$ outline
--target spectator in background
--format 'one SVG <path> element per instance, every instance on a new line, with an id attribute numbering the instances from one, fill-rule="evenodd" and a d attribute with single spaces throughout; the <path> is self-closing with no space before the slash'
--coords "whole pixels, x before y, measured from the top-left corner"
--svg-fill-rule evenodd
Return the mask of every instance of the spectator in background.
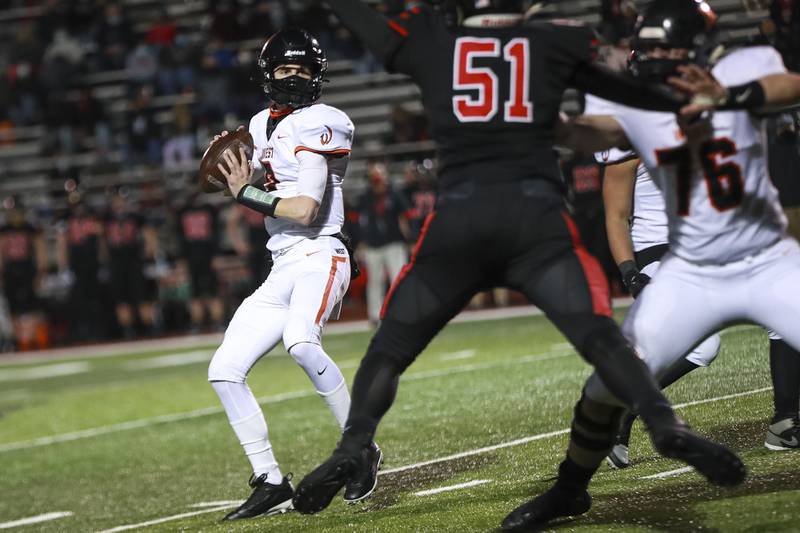
<path id="1" fill-rule="evenodd" d="M 194 165 L 194 138 L 192 132 L 192 121 L 191 112 L 188 105 L 184 103 L 179 103 L 172 107 L 172 118 L 167 126 L 168 136 L 163 148 L 163 159 L 164 169 L 171 172 L 185 171 Z"/>
<path id="2" fill-rule="evenodd" d="M 217 0 L 211 8 L 212 14 L 212 20 L 210 28 L 211 37 L 225 41 L 235 41 L 241 39 L 241 28 L 239 22 L 238 6 L 235 0 Z"/>
<path id="3" fill-rule="evenodd" d="M 111 199 L 110 211 L 106 214 L 104 233 L 108 255 L 112 298 L 114 303 L 117 322 L 125 339 L 136 338 L 136 310 L 141 324 L 149 332 L 153 331 L 155 322 L 154 301 L 156 297 L 152 289 L 153 285 L 147 283 L 144 274 L 145 261 L 156 257 L 157 237 L 154 228 L 141 213 L 137 213 L 127 196 L 126 191 L 120 190 Z"/>
<path id="4" fill-rule="evenodd" d="M 197 107 L 196 111 L 202 119 L 211 122 L 218 122 L 232 105 L 230 101 L 230 82 L 229 69 L 234 65 L 234 57 L 230 50 L 226 49 L 220 40 L 214 40 L 207 44 L 201 58 L 197 86 Z"/>
<path id="5" fill-rule="evenodd" d="M 249 9 L 242 18 L 241 29 L 241 38 L 250 39 L 263 39 L 267 36 L 272 35 L 275 31 L 276 26 L 273 17 L 273 4 L 267 0 L 257 0 Z"/>
<path id="6" fill-rule="evenodd" d="M 196 84 L 196 78 L 195 69 L 193 65 L 195 49 L 186 37 L 178 36 L 175 42 L 174 46 L 161 48 L 158 54 L 158 63 L 159 67 L 156 76 L 159 94 L 169 95 L 193 91 Z"/>
<path id="7" fill-rule="evenodd" d="M 773 26 L 772 30 L 775 46 L 782 55 L 787 69 L 794 71 L 800 70 L 800 0 L 772 0 L 770 4 L 770 18 Z"/>
<path id="8" fill-rule="evenodd" d="M 3 291 L 6 297 L 12 321 L 15 340 L 18 350 L 42 349 L 46 347 L 46 337 L 42 338 L 36 335 L 41 323 L 40 306 L 35 292 L 46 272 L 48 263 L 44 238 L 40 229 L 27 220 L 22 204 L 15 198 L 8 198 L 7 203 L 6 223 L 0 228 L 0 266 L 2 273 Z"/>
<path id="9" fill-rule="evenodd" d="M 105 4 L 101 15 L 95 25 L 95 33 L 94 38 L 97 44 L 98 50 L 97 66 L 98 70 L 117 70 L 125 67 L 125 59 L 129 49 L 133 46 L 134 40 L 133 28 L 122 7 L 118 2 L 113 1 Z"/>
<path id="10" fill-rule="evenodd" d="M 567 159 L 562 159 L 562 173 L 567 189 L 567 200 L 571 208 L 573 220 L 578 228 L 581 240 L 590 253 L 599 261 L 608 279 L 617 281 L 613 285 L 619 288 L 620 284 L 618 270 L 610 252 L 605 222 L 602 181 L 603 169 L 595 160 L 593 156 L 575 154 Z"/>
<path id="11" fill-rule="evenodd" d="M 126 57 L 125 62 L 126 75 L 128 79 L 134 86 L 141 85 L 149 85 L 154 82 L 158 69 L 158 62 L 156 54 L 153 48 L 144 41 L 140 41 L 136 46 Z"/>
<path id="12" fill-rule="evenodd" d="M 367 308 L 369 320 L 374 324 L 379 323 L 381 306 L 386 292 L 385 277 L 388 273 L 389 282 L 395 280 L 407 259 L 405 242 L 408 231 L 408 224 L 404 217 L 408 207 L 402 197 L 391 188 L 385 164 L 372 162 L 368 167 L 367 176 L 370 186 L 358 201 L 360 245 L 363 249 L 368 278 L 367 283 Z"/>
<path id="13" fill-rule="evenodd" d="M 157 164 L 161 156 L 161 134 L 159 125 L 155 121 L 154 110 L 150 107 L 152 88 L 148 86 L 142 86 L 136 92 L 135 97 L 127 114 L 126 126 L 127 130 L 127 158 L 130 164 L 139 164 L 146 163 L 152 165 Z"/>
<path id="14" fill-rule="evenodd" d="M 76 76 L 82 72 L 84 67 L 83 61 L 84 57 L 84 52 L 78 40 L 70 33 L 66 27 L 61 27 L 56 30 L 52 41 L 46 49 L 43 56 L 42 67 L 39 78 L 47 90 L 51 92 L 61 92 L 71 87 L 74 83 Z"/>
<path id="15" fill-rule="evenodd" d="M 432 172 L 432 163 L 429 159 L 424 163 L 410 162 L 406 166 L 404 172 L 404 186 L 401 192 L 408 209 L 405 215 L 409 225 L 408 242 L 415 242 L 418 238 L 425 220 L 434 210 L 436 201 L 436 191 L 434 179 Z M 425 163 L 430 165 L 426 168 Z"/>
<path id="16" fill-rule="evenodd" d="M 100 247 L 103 231 L 103 223 L 97 215 L 86 203 L 78 191 L 70 194 L 68 211 L 58 226 L 56 236 L 58 268 L 60 272 L 70 272 L 73 280 L 69 298 L 70 335 L 72 341 L 84 342 L 98 339 L 103 335 L 100 302 L 101 295 L 99 279 Z"/>
<path id="17" fill-rule="evenodd" d="M 150 27 L 145 37 L 145 42 L 151 45 L 168 48 L 173 45 L 177 34 L 177 28 L 174 22 L 169 15 L 166 7 L 162 6 L 159 12 L 159 20 Z"/>
<path id="18" fill-rule="evenodd" d="M 197 193 L 189 194 L 189 202 L 177 212 L 178 235 L 182 254 L 190 278 L 191 294 L 189 304 L 189 310 L 193 333 L 203 331 L 206 321 L 206 310 L 210 318 L 212 327 L 216 330 L 224 329 L 224 305 L 218 294 L 218 282 L 216 273 L 213 267 L 213 259 L 217 255 L 219 239 L 218 212 L 216 208 L 206 202 L 204 197 Z"/>
<path id="19" fill-rule="evenodd" d="M 91 88 L 83 87 L 79 93 L 77 102 L 75 106 L 77 131 L 79 142 L 85 146 L 89 146 L 88 140 L 91 136 L 94 140 L 94 148 L 100 157 L 105 157 L 112 149 L 113 138 L 111 128 L 103 106 L 93 95 Z"/>
<path id="20" fill-rule="evenodd" d="M 246 258 L 250 275 L 249 294 L 251 293 L 263 283 L 270 271 L 272 260 L 266 249 L 266 243 L 268 238 L 263 215 L 238 203 L 231 210 L 226 226 L 228 239 L 239 257 Z"/>

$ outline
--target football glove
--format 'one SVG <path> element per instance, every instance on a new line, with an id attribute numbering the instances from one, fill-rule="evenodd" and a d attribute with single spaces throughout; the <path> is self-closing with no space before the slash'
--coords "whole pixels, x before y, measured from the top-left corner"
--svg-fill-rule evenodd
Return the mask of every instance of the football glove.
<path id="1" fill-rule="evenodd" d="M 637 298 L 644 288 L 651 280 L 650 276 L 640 272 L 633 261 L 625 261 L 619 265 L 620 271 L 622 275 L 622 280 L 625 286 L 633 298 Z"/>

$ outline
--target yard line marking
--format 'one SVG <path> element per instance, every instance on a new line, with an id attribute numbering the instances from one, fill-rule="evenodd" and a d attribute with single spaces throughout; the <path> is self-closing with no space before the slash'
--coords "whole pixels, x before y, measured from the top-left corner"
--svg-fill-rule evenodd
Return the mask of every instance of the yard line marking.
<path id="1" fill-rule="evenodd" d="M 713 402 L 747 396 L 773 390 L 771 386 L 768 387 L 765 387 L 748 391 L 740 392 L 709 399 L 705 399 L 676 404 L 672 407 L 675 409 L 693 406 Z"/>
<path id="2" fill-rule="evenodd" d="M 676 469 L 658 473 L 656 474 L 641 477 L 638 479 L 660 479 L 677 476 L 686 473 L 690 472 L 694 470 L 694 468 L 690 466 L 687 466 Z"/>
<path id="3" fill-rule="evenodd" d="M 379 471 L 378 476 L 416 469 L 421 467 L 480 454 L 496 450 L 520 445 L 569 433 L 570 428 L 564 429 L 521 438 L 510 441 L 450 455 L 407 465 Z M 222 507 L 182 514 L 133 525 L 122 526 L 99 533 L 111 533 L 153 525 L 210 512 L 219 511 L 233 507 L 233 504 Z M 687 407 L 700 404 L 713 402 L 755 394 L 772 389 L 769 387 L 733 394 L 674 405 L 675 408 Z"/>
<path id="4" fill-rule="evenodd" d="M 461 360 L 473 357 L 477 354 L 477 350 L 472 349 L 463 350 L 454 352 L 446 353 L 440 356 L 440 360 L 444 361 Z"/>
<path id="5" fill-rule="evenodd" d="M 33 380 L 64 376 L 88 372 L 90 369 L 90 364 L 83 361 L 75 362 L 45 365 L 18 369 L 5 369 L 0 371 L 0 382 Z"/>
<path id="6" fill-rule="evenodd" d="M 233 505 L 226 505 L 222 506 L 174 515 L 144 522 L 136 524 L 132 524 L 119 526 L 99 532 L 100 533 L 113 533 L 156 525 L 163 523 L 208 513 L 216 512 L 228 509 L 235 506 Z"/>
<path id="7" fill-rule="evenodd" d="M 416 496 L 425 496 L 432 495 L 455 490 L 472 487 L 488 483 L 489 483 L 493 480 L 485 479 L 480 479 L 454 485 L 442 487 L 434 489 L 425 490 L 413 493 Z"/>
<path id="8" fill-rule="evenodd" d="M 512 447 L 531 442 L 569 433 L 570 428 L 525 437 L 502 443 L 450 455 L 390 469 L 378 471 L 378 475 L 384 475 L 411 470 L 425 466 L 480 454 L 504 448 Z"/>
<path id="9" fill-rule="evenodd" d="M 215 406 L 185 412 L 163 415 L 81 430 L 77 431 L 4 444 L 0 444 L 0 453 L 11 451 L 38 447 L 87 438 L 134 429 L 139 429 L 159 424 L 177 422 L 223 413 L 223 408 Z M 554 357 L 563 357 L 570 354 L 543 354 L 534 358 L 528 356 L 521 358 L 496 362 L 456 366 L 449 368 L 420 372 L 401 377 L 401 381 L 414 381 L 429 378 L 513 365 L 525 364 Z M 258 404 L 268 404 L 309 397 L 316 397 L 317 393 L 311 389 L 296 391 L 276 395 L 257 398 Z"/>
<path id="10" fill-rule="evenodd" d="M 123 365 L 124 368 L 132 370 L 153 369 L 173 367 L 194 364 L 204 362 L 209 362 L 214 352 L 207 350 L 193 351 L 166 355 L 143 359 L 128 362 Z"/>
<path id="11" fill-rule="evenodd" d="M 72 516 L 75 513 L 67 511 L 68 512 L 52 512 L 30 517 L 8 522 L 0 523 L 0 529 L 6 529 L 55 520 L 61 518 Z"/>
<path id="12" fill-rule="evenodd" d="M 224 501 L 201 502 L 194 504 L 189 505 L 190 508 L 206 508 L 210 507 L 231 506 L 238 506 L 245 502 L 242 500 L 233 501 L 229 500 L 222 500 Z"/>

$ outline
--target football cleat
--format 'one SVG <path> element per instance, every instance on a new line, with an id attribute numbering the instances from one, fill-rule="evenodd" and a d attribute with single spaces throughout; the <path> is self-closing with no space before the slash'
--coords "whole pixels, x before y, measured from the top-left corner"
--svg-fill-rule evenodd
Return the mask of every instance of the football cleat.
<path id="1" fill-rule="evenodd" d="M 711 483 L 722 486 L 732 486 L 740 484 L 746 476 L 746 468 L 737 455 L 725 447 L 703 438 L 693 433 L 683 421 L 676 417 L 668 422 L 649 429 L 652 442 L 657 451 L 665 457 L 677 459 L 682 461 L 693 467 Z"/>
<path id="2" fill-rule="evenodd" d="M 346 484 L 345 488 L 344 497 L 345 502 L 352 504 L 367 498 L 373 493 L 377 485 L 377 476 L 382 460 L 383 455 L 381 449 L 372 441 L 369 446 L 363 450 L 364 460 L 362 464 L 367 467 L 355 470 Z"/>
<path id="3" fill-rule="evenodd" d="M 767 432 L 764 444 L 767 449 L 774 451 L 781 451 L 795 449 L 800 449 L 800 427 L 793 418 L 785 418 L 770 425 Z"/>
<path id="4" fill-rule="evenodd" d="M 629 453 L 629 447 L 624 444 L 615 444 L 606 458 L 606 460 L 610 467 L 614 469 L 623 469 L 630 466 Z"/>
<path id="5" fill-rule="evenodd" d="M 234 520 L 250 518 L 258 516 L 282 513 L 292 509 L 293 488 L 290 482 L 292 474 L 288 473 L 279 485 L 267 483 L 267 474 L 262 474 L 257 477 L 251 476 L 249 484 L 254 490 L 248 499 L 238 508 L 225 516 L 223 520 Z"/>
<path id="6" fill-rule="evenodd" d="M 518 507 L 503 520 L 500 528 L 504 531 L 525 531 L 538 530 L 554 519 L 561 517 L 577 516 L 585 513 L 591 508 L 591 497 L 584 488 L 576 492 L 561 488 L 557 484 L 545 493 Z"/>

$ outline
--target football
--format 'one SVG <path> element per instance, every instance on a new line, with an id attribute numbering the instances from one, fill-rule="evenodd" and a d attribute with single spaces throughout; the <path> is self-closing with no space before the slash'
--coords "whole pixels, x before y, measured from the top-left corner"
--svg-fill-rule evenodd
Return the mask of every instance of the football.
<path id="1" fill-rule="evenodd" d="M 211 144 L 203 155 L 200 165 L 200 188 L 205 193 L 215 193 L 224 191 L 227 184 L 226 178 L 220 171 L 218 167 L 219 163 L 227 164 L 222 156 L 226 150 L 231 150 L 238 160 L 239 147 L 243 146 L 248 160 L 252 158 L 254 150 L 254 142 L 250 133 L 244 129 L 240 129 L 222 137 Z"/>

